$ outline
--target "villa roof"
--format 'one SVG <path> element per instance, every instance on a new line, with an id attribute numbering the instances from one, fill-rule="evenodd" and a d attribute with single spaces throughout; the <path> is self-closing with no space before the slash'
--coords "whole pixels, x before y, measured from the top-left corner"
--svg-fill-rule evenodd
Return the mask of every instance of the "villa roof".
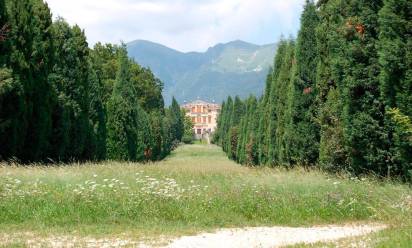
<path id="1" fill-rule="evenodd" d="M 207 102 L 199 99 L 191 102 L 185 102 L 184 106 L 185 105 L 216 105 L 218 104 L 214 103 Z"/>

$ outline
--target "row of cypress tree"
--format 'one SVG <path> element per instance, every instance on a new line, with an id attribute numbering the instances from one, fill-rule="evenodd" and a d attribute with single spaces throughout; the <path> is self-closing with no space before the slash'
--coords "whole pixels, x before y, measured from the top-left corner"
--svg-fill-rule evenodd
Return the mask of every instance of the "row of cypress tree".
<path id="1" fill-rule="evenodd" d="M 214 140 L 223 147 L 229 157 L 241 163 L 251 165 L 319 166 L 330 171 L 346 171 L 356 174 L 372 173 L 386 177 L 398 177 L 412 181 L 412 2 L 407 0 L 382 0 L 372 1 L 350 0 L 323 0 L 316 3 L 307 0 L 301 19 L 301 27 L 296 40 L 291 38 L 280 41 L 273 68 L 268 75 L 264 95 L 259 99 L 252 97 L 242 102 L 237 96 L 234 101 L 230 96 L 223 106 Z"/>
<path id="2" fill-rule="evenodd" d="M 84 32 L 77 26 L 71 26 L 60 18 L 53 22 L 50 10 L 42 0 L 28 0 L 22 1 L 0 0 L 0 159 L 5 160 L 16 159 L 23 162 L 52 161 L 78 161 L 111 159 L 120 160 L 141 161 L 161 159 L 170 153 L 176 142 L 181 141 L 183 130 L 183 120 L 179 106 L 174 99 L 171 109 L 165 109 L 162 94 L 162 84 L 149 69 L 143 68 L 128 58 L 125 46 L 108 45 L 97 44 L 93 49 L 89 48 Z"/>

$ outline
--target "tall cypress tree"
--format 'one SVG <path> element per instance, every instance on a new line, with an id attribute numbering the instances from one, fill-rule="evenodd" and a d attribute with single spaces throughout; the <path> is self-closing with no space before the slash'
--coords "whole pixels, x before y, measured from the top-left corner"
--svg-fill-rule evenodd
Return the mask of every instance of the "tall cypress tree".
<path id="1" fill-rule="evenodd" d="M 318 127 L 315 123 L 316 108 L 314 104 L 314 100 L 316 95 L 315 89 L 316 81 L 316 71 L 318 64 L 318 55 L 316 35 L 316 31 L 319 21 L 316 7 L 313 1 L 307 0 L 301 18 L 301 25 L 296 44 L 296 57 L 295 61 L 296 71 L 291 94 L 291 120 L 289 133 L 290 143 L 289 149 L 291 154 L 292 162 L 302 164 L 313 164 L 317 161 L 319 145 L 319 132 Z"/>
<path id="2" fill-rule="evenodd" d="M 240 124 L 243 117 L 245 111 L 245 107 L 243 103 L 240 98 L 236 95 L 233 105 L 230 116 L 230 119 L 228 133 L 228 146 L 227 146 L 229 157 L 235 160 L 237 159 L 237 151 L 240 131 L 239 128 L 239 124 Z"/>
<path id="3" fill-rule="evenodd" d="M 174 140 L 179 141 L 182 139 L 184 131 L 184 125 L 183 120 L 181 114 L 181 110 L 179 105 L 175 98 L 173 97 L 172 101 L 172 105 L 170 107 L 170 115 L 172 127 L 172 130 L 171 130 L 174 135 Z"/>
<path id="4" fill-rule="evenodd" d="M 112 95 L 108 103 L 108 121 L 107 125 L 108 131 L 108 137 L 107 146 L 108 158 L 119 160 L 130 160 L 135 161 L 142 155 L 138 153 L 138 141 L 141 141 L 138 135 L 139 121 L 139 114 L 141 114 L 141 108 L 136 102 L 136 93 L 130 81 L 129 61 L 127 55 L 126 48 L 122 48 L 118 58 L 119 67 Z"/>
<path id="5" fill-rule="evenodd" d="M 237 161 L 242 164 L 251 165 L 258 165 L 258 153 L 257 146 L 256 133 L 258 128 L 257 107 L 257 101 L 254 96 L 250 96 L 245 103 L 246 107 L 244 116 L 242 118 L 239 128 L 239 134 L 237 152 Z"/>
<path id="6" fill-rule="evenodd" d="M 88 64 L 89 66 L 89 72 L 88 76 L 90 97 L 90 105 L 89 114 L 90 128 L 88 142 L 85 148 L 89 147 L 89 154 L 87 157 L 98 160 L 102 160 L 106 158 L 106 147 L 107 129 L 106 125 L 107 119 L 107 115 L 106 106 L 104 102 L 104 86 L 93 67 L 93 65 L 89 58 Z"/>
<path id="7" fill-rule="evenodd" d="M 8 18 L 6 8 L 5 0 L 0 0 L 0 68 L 4 65 L 6 57 L 6 53 L 8 53 L 8 35 L 9 29 Z"/>
<path id="8" fill-rule="evenodd" d="M 268 153 L 267 157 L 269 165 L 288 164 L 288 154 L 285 134 L 286 128 L 289 122 L 287 115 L 289 90 L 293 73 L 292 71 L 294 60 L 294 54 L 295 44 L 293 40 L 286 41 L 282 41 L 280 53 L 276 56 L 275 63 L 276 70 L 274 71 L 273 80 L 273 84 L 271 90 L 269 108 L 269 116 L 270 116 L 267 139 Z"/>
<path id="9" fill-rule="evenodd" d="M 31 161 L 45 159 L 47 155 L 51 133 L 51 112 L 53 101 L 53 96 L 51 86 L 48 79 L 53 63 L 53 56 L 51 25 L 52 23 L 50 11 L 46 4 L 39 0 L 34 0 L 30 1 L 9 1 L 9 9 L 11 14 L 9 17 L 10 33 L 8 33 L 8 41 L 10 45 L 10 49 L 6 56 L 5 60 L 8 67 L 12 69 L 13 77 L 21 82 L 24 98 L 23 107 L 16 106 L 15 115 L 19 115 L 20 119 L 18 126 L 11 128 L 19 130 L 13 141 L 15 148 L 12 155 L 20 158 L 25 161 Z"/>
<path id="10" fill-rule="evenodd" d="M 412 179 L 412 147 L 411 134 L 407 134 L 402 126 L 398 122 L 396 116 L 404 115 L 404 119 L 412 119 L 412 30 L 412 2 L 403 0 L 385 0 L 383 8 L 379 11 L 379 23 L 380 27 L 379 40 L 379 61 L 381 66 L 380 79 L 381 98 L 385 105 L 386 116 L 385 123 L 385 127 L 389 135 L 388 139 L 390 144 L 390 158 L 388 161 L 392 167 L 388 169 L 388 174 L 396 175 L 400 175 L 405 178 Z"/>
<path id="11" fill-rule="evenodd" d="M 344 73 L 333 73 L 332 65 L 335 61 L 339 61 L 339 56 L 337 56 L 335 51 L 339 50 L 341 45 L 338 41 L 337 30 L 341 30 L 341 10 L 345 6 L 343 1 L 318 1 L 320 23 L 317 29 L 317 47 L 319 60 L 316 72 L 316 90 L 317 94 L 315 102 L 318 109 L 317 114 L 317 118 L 320 125 L 319 163 L 322 168 L 329 170 L 340 170 L 347 167 L 348 154 L 345 149 L 345 143 L 343 131 L 344 129 L 342 118 L 341 89 L 337 84 Z"/>
<path id="12" fill-rule="evenodd" d="M 59 98 L 57 110 L 54 111 L 54 133 L 53 137 L 54 151 L 56 158 L 65 160 L 73 158 L 80 159 L 91 159 L 90 143 L 88 139 L 92 138 L 90 132 L 92 132 L 89 121 L 89 109 L 91 105 L 89 95 L 91 91 L 89 84 L 93 78 L 89 78 L 90 74 L 89 57 L 89 50 L 85 35 L 78 26 L 71 27 L 63 20 L 59 18 L 53 25 L 56 62 L 53 69 L 53 74 L 50 78 L 55 87 Z"/>
<path id="13" fill-rule="evenodd" d="M 227 152 L 229 151 L 230 141 L 230 131 L 232 119 L 233 111 L 233 100 L 231 96 L 229 96 L 226 102 L 226 109 L 225 113 L 226 113 L 223 120 L 224 125 L 223 128 L 223 150 Z"/>
<path id="14" fill-rule="evenodd" d="M 267 76 L 266 81 L 266 85 L 264 95 L 259 105 L 259 112 L 262 118 L 259 118 L 259 122 L 257 134 L 257 142 L 259 158 L 259 163 L 263 164 L 267 164 L 268 152 L 268 129 L 270 117 L 270 111 L 269 107 L 270 97 L 273 81 L 273 77 L 274 73 L 273 68 L 271 68 Z M 276 56 L 277 59 L 282 53 L 281 46 L 279 46 Z"/>
<path id="15" fill-rule="evenodd" d="M 8 31 L 9 27 L 9 21 L 4 0 L 0 0 L 0 159 L 7 159 L 12 156 L 16 156 L 19 149 L 22 144 L 23 138 L 21 135 L 20 125 L 23 118 L 24 110 L 23 88 L 20 82 L 13 75 L 13 71 L 5 66 L 9 66 L 6 63 L 8 55 L 10 54 L 10 47 L 9 45 L 10 39 Z"/>
<path id="16" fill-rule="evenodd" d="M 353 0 L 348 2 L 343 11 L 343 17 L 345 21 L 341 25 L 345 28 L 345 32 L 338 38 L 342 45 L 337 55 L 341 58 L 334 66 L 335 73 L 343 73 L 344 77 L 338 81 L 338 87 L 342 88 L 341 93 L 344 112 L 343 110 L 342 119 L 345 126 L 345 140 L 347 153 L 349 154 L 349 162 L 351 169 L 358 173 L 362 173 L 372 171 L 382 175 L 386 174 L 387 168 L 386 159 L 388 155 L 386 149 L 387 135 L 383 127 L 383 104 L 379 99 L 380 95 L 379 82 L 379 69 L 377 45 L 378 37 L 378 12 L 382 6 L 382 1 L 359 1 Z"/>

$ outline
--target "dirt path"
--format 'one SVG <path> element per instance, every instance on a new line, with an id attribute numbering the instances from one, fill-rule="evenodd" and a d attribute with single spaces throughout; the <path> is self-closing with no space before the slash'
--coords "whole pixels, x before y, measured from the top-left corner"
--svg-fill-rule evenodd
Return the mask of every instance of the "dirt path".
<path id="1" fill-rule="evenodd" d="M 34 248 L 41 247 L 66 248 L 67 247 L 85 247 L 92 248 L 103 247 L 107 248 L 116 247 L 127 247 L 148 248 L 152 247 L 175 248 L 217 248 L 221 247 L 228 248 L 272 248 L 303 243 L 332 242 L 340 239 L 364 235 L 384 229 L 387 226 L 375 224 L 369 225 L 324 226 L 320 227 L 301 228 L 281 227 L 263 227 L 251 228 L 221 229 L 214 233 L 205 233 L 194 236 L 186 236 L 171 240 L 162 238 L 161 240 L 153 240 L 153 243 L 148 243 L 137 240 L 120 238 L 114 239 L 110 238 L 106 239 L 81 238 L 70 236 L 52 236 L 45 238 L 41 238 L 32 233 L 23 233 L 11 235 L 0 235 L 0 246 L 11 244 L 15 242 L 24 243 L 26 247 Z"/>
<path id="2" fill-rule="evenodd" d="M 384 225 L 350 225 L 346 226 L 329 226 L 305 228 L 275 227 L 262 227 L 254 228 L 232 229 L 224 229 L 214 233 L 207 233 L 194 236 L 181 237 L 167 246 L 167 248 L 212 248 L 216 247 L 235 248 L 249 248 L 253 247 L 266 248 L 280 247 L 288 245 L 292 245 L 302 243 L 312 243 L 334 241 L 339 239 L 364 235 L 384 229 Z"/>

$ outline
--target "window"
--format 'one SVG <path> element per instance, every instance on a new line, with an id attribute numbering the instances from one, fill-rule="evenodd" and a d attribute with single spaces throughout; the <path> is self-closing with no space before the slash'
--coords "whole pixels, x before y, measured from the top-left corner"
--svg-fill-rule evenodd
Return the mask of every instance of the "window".
<path id="1" fill-rule="evenodd" d="M 203 123 L 206 123 L 206 117 L 203 117 Z"/>
<path id="2" fill-rule="evenodd" d="M 208 116 L 208 123 L 211 124 L 212 118 L 211 116 Z"/>
<path id="3" fill-rule="evenodd" d="M 197 117 L 197 123 L 201 123 L 202 122 L 201 117 Z"/>
<path id="4" fill-rule="evenodd" d="M 194 117 L 192 117 L 192 121 L 194 125 L 196 122 L 196 118 Z"/>
<path id="5" fill-rule="evenodd" d="M 201 106 L 197 106 L 197 112 L 200 113 L 201 113 Z"/>
<path id="6" fill-rule="evenodd" d="M 201 131 L 201 129 L 197 129 L 197 134 L 201 134 L 202 129 Z"/>
<path id="7" fill-rule="evenodd" d="M 191 112 L 193 113 L 197 110 L 196 109 L 193 105 Z"/>

